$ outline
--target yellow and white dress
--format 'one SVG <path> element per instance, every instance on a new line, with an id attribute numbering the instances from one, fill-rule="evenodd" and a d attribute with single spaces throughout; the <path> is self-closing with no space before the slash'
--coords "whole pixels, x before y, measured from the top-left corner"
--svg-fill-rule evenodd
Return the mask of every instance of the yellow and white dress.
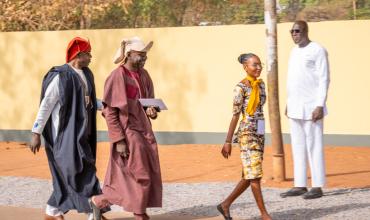
<path id="1" fill-rule="evenodd" d="M 234 89 L 233 108 L 233 114 L 242 113 L 242 119 L 240 122 L 239 127 L 236 133 L 237 138 L 236 139 L 240 147 L 242 164 L 242 178 L 247 179 L 254 179 L 261 178 L 263 174 L 262 167 L 265 137 L 264 136 L 264 121 L 263 106 L 266 101 L 265 84 L 260 80 L 258 86 L 259 90 L 258 94 L 259 100 L 256 104 L 253 114 L 248 113 L 247 109 L 249 104 L 252 92 L 252 87 L 248 86 L 241 82 L 236 85 Z M 263 132 L 260 131 L 262 128 Z"/>

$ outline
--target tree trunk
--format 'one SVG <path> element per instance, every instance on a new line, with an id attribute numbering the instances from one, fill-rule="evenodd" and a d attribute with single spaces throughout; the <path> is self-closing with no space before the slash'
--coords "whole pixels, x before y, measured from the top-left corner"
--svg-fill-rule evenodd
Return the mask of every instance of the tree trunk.
<path id="1" fill-rule="evenodd" d="M 357 10 L 356 4 L 356 0 L 352 0 L 353 12 L 353 19 L 356 20 L 357 18 L 357 11 L 356 8 Z"/>
<path id="2" fill-rule="evenodd" d="M 285 162 L 280 120 L 279 101 L 278 78 L 277 48 L 277 25 L 276 4 L 276 0 L 265 0 L 265 19 L 267 42 L 267 72 L 268 94 L 268 106 L 270 123 L 271 131 L 271 136 L 273 152 L 273 180 L 280 182 L 285 180 Z"/>

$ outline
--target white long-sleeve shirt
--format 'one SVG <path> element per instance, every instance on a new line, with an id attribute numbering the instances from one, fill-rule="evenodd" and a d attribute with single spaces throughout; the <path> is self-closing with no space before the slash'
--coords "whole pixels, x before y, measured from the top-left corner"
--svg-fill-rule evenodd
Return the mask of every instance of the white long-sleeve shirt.
<path id="1" fill-rule="evenodd" d="M 297 46 L 292 49 L 290 56 L 288 67 L 287 92 L 287 114 L 289 118 L 307 120 L 312 120 L 312 114 L 316 107 L 324 107 L 324 115 L 327 115 L 326 100 L 330 80 L 329 73 L 328 53 L 322 46 L 315 42 L 311 42 L 306 46 L 301 48 Z"/>
<path id="2" fill-rule="evenodd" d="M 36 119 L 31 132 L 40 134 L 42 133 L 48 120 L 51 114 L 52 120 L 52 131 L 54 142 L 58 134 L 59 122 L 60 103 L 59 102 L 60 95 L 59 90 L 59 75 L 56 75 L 50 83 L 47 88 L 45 92 L 44 98 L 42 99 Z M 87 81 L 85 76 L 82 70 L 74 68 L 70 65 L 76 73 L 80 76 L 82 80 L 85 85 L 85 88 L 87 88 Z"/>
<path id="3" fill-rule="evenodd" d="M 54 142 L 57 135 L 59 124 L 59 114 L 60 108 L 59 97 L 60 95 L 58 86 L 59 84 L 59 75 L 56 75 L 50 83 L 47 88 L 45 92 L 44 98 L 42 99 L 36 119 L 31 132 L 40 134 L 42 133 L 47 122 L 51 114 L 52 120 L 52 131 Z"/>

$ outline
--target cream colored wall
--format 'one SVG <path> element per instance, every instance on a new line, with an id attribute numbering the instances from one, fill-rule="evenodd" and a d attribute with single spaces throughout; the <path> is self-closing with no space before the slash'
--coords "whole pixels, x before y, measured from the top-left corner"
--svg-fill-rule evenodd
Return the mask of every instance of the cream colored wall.
<path id="1" fill-rule="evenodd" d="M 154 129 L 158 131 L 221 132 L 226 132 L 231 116 L 232 91 L 235 84 L 245 76 L 236 59 L 240 53 L 251 52 L 258 54 L 265 63 L 265 25 L 236 25 L 234 26 L 192 27 L 141 29 L 100 30 L 43 32 L 0 33 L 0 96 L 1 102 L 0 129 L 30 129 L 37 112 L 41 82 L 43 76 L 51 66 L 64 63 L 66 46 L 69 40 L 75 36 L 87 37 L 91 40 L 93 60 L 90 67 L 94 71 L 98 96 L 101 97 L 105 78 L 115 66 L 111 61 L 122 37 L 139 36 L 146 40 L 154 40 L 154 46 L 149 53 L 146 67 L 152 75 L 156 90 L 156 95 L 164 100 L 169 107 L 169 111 L 164 111 L 154 123 Z M 310 23 L 310 38 L 327 47 L 331 68 L 331 82 L 328 101 L 329 115 L 326 120 L 325 133 L 332 134 L 370 134 L 370 106 L 369 99 L 370 91 L 369 57 L 370 45 L 370 21 L 337 21 L 331 22 Z M 284 23 L 278 25 L 280 92 L 281 113 L 284 111 L 286 93 L 285 86 L 288 54 L 293 45 L 288 32 L 292 23 Z M 98 116 L 98 130 L 106 130 L 105 122 Z M 283 132 L 289 132 L 286 118 L 282 117 Z M 262 78 L 266 79 L 265 71 Z M 267 104 L 264 109 L 267 113 Z"/>

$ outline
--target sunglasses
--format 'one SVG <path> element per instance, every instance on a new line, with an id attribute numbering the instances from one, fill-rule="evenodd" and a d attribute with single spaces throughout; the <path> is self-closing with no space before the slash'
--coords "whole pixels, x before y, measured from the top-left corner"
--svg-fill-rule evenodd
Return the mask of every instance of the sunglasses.
<path id="1" fill-rule="evenodd" d="M 296 33 L 296 34 L 301 33 L 301 30 L 299 29 L 291 29 L 290 32 L 291 34 Z"/>

